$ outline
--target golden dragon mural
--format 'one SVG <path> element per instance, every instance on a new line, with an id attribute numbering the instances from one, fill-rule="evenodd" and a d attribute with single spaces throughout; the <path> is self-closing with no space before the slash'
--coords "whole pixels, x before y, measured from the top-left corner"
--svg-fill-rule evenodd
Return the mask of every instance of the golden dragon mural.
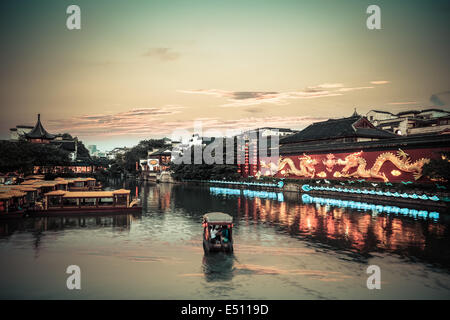
<path id="1" fill-rule="evenodd" d="M 386 152 L 379 155 L 370 169 L 366 169 L 367 163 L 365 159 L 361 156 L 364 151 L 357 152 L 346 156 L 344 160 L 338 159 L 338 165 L 344 165 L 344 167 L 341 171 L 341 177 L 352 177 L 375 178 L 381 179 L 385 182 L 389 181 L 384 172 L 379 172 L 385 162 L 389 161 L 397 167 L 401 171 L 413 173 L 415 180 L 418 180 L 422 175 L 422 168 L 424 164 L 428 163 L 431 159 L 423 158 L 419 159 L 414 162 L 411 162 L 411 158 L 403 150 L 399 149 L 396 156 L 393 152 Z M 349 173 L 349 169 L 353 168 L 357 167 L 356 171 Z"/>
<path id="2" fill-rule="evenodd" d="M 385 182 L 389 181 L 385 173 L 380 171 L 384 163 L 389 161 L 400 171 L 412 173 L 416 181 L 422 176 L 422 167 L 431 160 L 427 158 L 421 158 L 413 162 L 407 153 L 400 149 L 396 153 L 388 152 L 381 153 L 376 159 L 372 167 L 367 170 L 367 161 L 362 157 L 363 151 L 353 153 L 346 156 L 343 160 L 327 154 L 327 160 L 321 161 L 326 167 L 327 171 L 337 165 L 345 166 L 340 171 L 336 170 L 333 176 L 335 177 L 350 178 L 354 177 L 359 178 L 370 178 L 381 179 Z M 300 160 L 298 169 L 292 159 L 279 157 L 278 166 L 278 172 L 285 176 L 292 174 L 301 177 L 314 178 L 316 171 L 315 167 L 319 162 L 304 153 L 303 156 L 298 158 Z M 326 176 L 326 172 L 319 172 L 318 176 Z M 352 168 L 356 168 L 355 172 L 349 172 Z M 398 170 L 392 170 L 395 172 L 399 174 Z"/>
<path id="3" fill-rule="evenodd" d="M 278 172 L 281 172 L 284 176 L 288 176 L 289 174 L 293 174 L 293 175 L 306 177 L 313 178 L 315 175 L 315 165 L 317 164 L 317 160 L 313 159 L 304 153 L 303 157 L 297 157 L 300 161 L 299 165 L 300 169 L 297 169 L 292 159 L 288 158 L 284 158 L 280 157 L 278 164 Z M 290 168 L 284 170 L 283 169 L 286 165 Z"/>

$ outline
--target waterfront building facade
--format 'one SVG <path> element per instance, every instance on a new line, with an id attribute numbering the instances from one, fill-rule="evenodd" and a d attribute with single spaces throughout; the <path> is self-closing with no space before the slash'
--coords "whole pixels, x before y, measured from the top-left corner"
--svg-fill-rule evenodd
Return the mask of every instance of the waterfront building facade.
<path id="1" fill-rule="evenodd" d="M 158 150 L 148 153 L 147 159 L 141 159 L 140 162 L 141 170 L 145 172 L 158 172 L 165 171 L 169 169 L 169 165 L 171 161 L 171 156 L 172 154 L 170 150 Z"/>
<path id="2" fill-rule="evenodd" d="M 273 148 L 277 147 L 275 140 L 292 135 L 298 131 L 290 130 L 292 129 L 282 128 L 264 127 L 246 131 L 236 137 L 237 139 L 237 156 L 238 172 L 244 177 L 254 176 L 259 176 L 262 170 L 266 173 L 266 169 L 274 171 L 269 164 L 277 161 L 279 155 L 273 154 Z M 266 141 L 262 141 L 263 138 Z"/>
<path id="3" fill-rule="evenodd" d="M 450 135 L 445 133 L 404 136 L 399 136 L 387 131 L 380 130 L 370 123 L 366 117 L 353 116 L 348 118 L 336 119 L 315 123 L 296 134 L 280 140 L 280 157 L 277 164 L 277 170 L 274 176 L 287 178 L 304 179 L 318 179 L 359 180 L 385 182 L 397 182 L 412 183 L 418 181 L 427 183 L 427 179 L 422 176 L 422 167 L 433 158 L 441 157 L 443 151 L 450 151 Z"/>

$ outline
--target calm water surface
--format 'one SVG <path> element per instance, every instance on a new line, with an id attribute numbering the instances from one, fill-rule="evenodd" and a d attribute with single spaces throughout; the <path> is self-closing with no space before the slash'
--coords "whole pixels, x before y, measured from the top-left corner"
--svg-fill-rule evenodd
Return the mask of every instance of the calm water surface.
<path id="1" fill-rule="evenodd" d="M 294 194 L 225 194 L 226 190 L 188 185 L 139 185 L 138 190 L 144 206 L 142 216 L 123 215 L 79 218 L 39 218 L 0 222 L 0 298 L 76 299 L 80 298 L 145 299 L 413 299 L 450 299 L 450 253 L 449 214 L 439 211 L 439 218 L 416 218 L 404 215 L 388 214 L 316 204 L 303 203 L 301 195 Z M 207 211 L 222 211 L 234 216 L 235 253 L 230 255 L 220 253 L 204 257 L 201 241 L 202 237 L 201 217 Z M 81 269 L 81 290 L 67 290 L 65 269 L 70 265 L 78 265 Z M 366 269 L 370 265 L 378 265 L 381 269 L 381 290 L 368 290 Z M 135 190 L 136 185 L 125 183 L 125 187 Z"/>

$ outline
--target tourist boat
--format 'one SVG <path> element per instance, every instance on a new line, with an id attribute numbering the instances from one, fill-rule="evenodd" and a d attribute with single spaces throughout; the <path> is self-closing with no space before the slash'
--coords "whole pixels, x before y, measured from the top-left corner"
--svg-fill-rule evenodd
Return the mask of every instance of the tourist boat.
<path id="1" fill-rule="evenodd" d="M 0 219 L 20 218 L 24 215 L 27 195 L 27 193 L 21 190 L 14 188 L 16 186 L 6 186 L 2 185 L 4 186 L 0 186 Z"/>
<path id="2" fill-rule="evenodd" d="M 205 254 L 208 254 L 212 251 L 218 251 L 233 252 L 233 238 L 232 233 L 233 223 L 233 219 L 230 215 L 220 212 L 212 212 L 204 215 L 202 225 L 204 230 L 203 233 L 203 246 Z M 214 237 L 214 234 L 217 230 L 217 233 Z"/>
<path id="3" fill-rule="evenodd" d="M 121 190 L 99 191 L 74 191 L 56 190 L 44 194 L 43 202 L 37 204 L 38 208 L 29 212 L 32 215 L 66 215 L 73 214 L 77 215 L 82 214 L 101 214 L 128 213 L 141 213 L 142 209 L 139 199 L 130 200 L 130 190 L 120 189 Z"/>

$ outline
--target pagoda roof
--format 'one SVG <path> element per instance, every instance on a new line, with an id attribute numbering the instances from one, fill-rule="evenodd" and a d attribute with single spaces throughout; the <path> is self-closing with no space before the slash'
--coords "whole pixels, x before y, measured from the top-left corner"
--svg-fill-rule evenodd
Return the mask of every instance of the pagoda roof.
<path id="1" fill-rule="evenodd" d="M 55 136 L 47 132 L 42 125 L 40 119 L 40 114 L 38 114 L 38 119 L 36 124 L 32 130 L 28 133 L 26 135 L 27 138 L 34 139 L 46 139 L 51 140 L 55 138 Z"/>

